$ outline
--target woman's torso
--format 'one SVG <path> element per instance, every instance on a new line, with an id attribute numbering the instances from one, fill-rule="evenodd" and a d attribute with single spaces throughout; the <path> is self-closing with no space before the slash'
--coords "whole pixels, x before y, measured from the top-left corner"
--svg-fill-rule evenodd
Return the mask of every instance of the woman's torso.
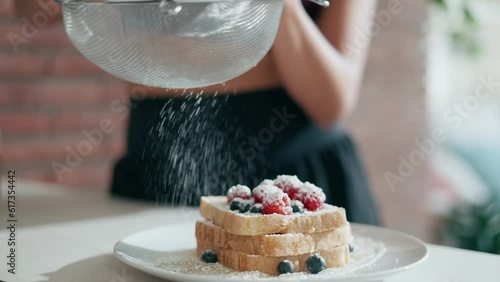
<path id="1" fill-rule="evenodd" d="M 265 178 L 272 178 L 279 174 L 296 175 L 304 181 L 311 181 L 324 189 L 328 202 L 345 207 L 351 221 L 364 223 L 377 224 L 376 212 L 361 165 L 354 146 L 340 124 L 326 131 L 316 127 L 282 87 L 271 51 L 257 66 L 246 73 L 223 84 L 185 91 L 155 89 L 149 92 L 160 97 L 132 100 L 126 156 L 117 164 L 113 178 L 112 190 L 114 194 L 145 199 L 182 204 L 197 204 L 200 196 L 223 194 L 233 183 L 243 183 L 253 187 Z M 308 2 L 304 5 L 309 14 L 314 19 L 320 8 Z M 243 94 L 239 95 L 198 95 L 202 89 L 204 94 Z M 183 91 L 196 95 L 179 96 Z"/>

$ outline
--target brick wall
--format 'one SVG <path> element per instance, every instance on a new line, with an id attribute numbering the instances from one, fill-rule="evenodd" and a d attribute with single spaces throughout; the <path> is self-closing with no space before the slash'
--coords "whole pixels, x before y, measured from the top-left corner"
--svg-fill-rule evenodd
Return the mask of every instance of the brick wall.
<path id="1" fill-rule="evenodd" d="M 66 185 L 92 187 L 98 189 L 107 187 L 111 172 L 111 164 L 124 150 L 124 126 L 127 119 L 111 111 L 111 104 L 114 100 L 123 98 L 126 90 L 124 83 L 106 74 L 84 58 L 74 49 L 65 34 L 61 24 L 41 29 L 31 38 L 24 37 L 29 43 L 19 45 L 17 54 L 10 40 L 15 35 L 23 36 L 23 27 L 25 23 L 15 16 L 14 0 L 0 0 L 0 125 L 1 137 L 0 156 L 3 170 L 17 168 L 19 176 L 50 182 L 60 182 Z M 87 144 L 88 138 L 82 132 L 100 129 L 99 123 L 104 119 L 110 119 L 114 127 L 113 131 L 103 135 L 102 141 L 97 138 L 86 156 L 82 156 L 81 163 L 70 163 L 75 167 L 67 166 L 69 170 L 59 180 L 52 166 L 53 161 L 68 166 L 66 159 L 70 151 Z"/>

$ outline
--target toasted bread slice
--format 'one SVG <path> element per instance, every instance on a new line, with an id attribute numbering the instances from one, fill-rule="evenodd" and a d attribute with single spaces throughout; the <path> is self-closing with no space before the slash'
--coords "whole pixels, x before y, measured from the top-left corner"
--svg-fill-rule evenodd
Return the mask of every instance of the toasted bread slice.
<path id="1" fill-rule="evenodd" d="M 208 197 L 201 197 L 200 210 L 201 215 L 215 224 L 231 233 L 239 235 L 261 235 L 272 234 L 295 233 L 311 233 L 332 230 L 344 226 L 348 223 L 346 216 L 345 209 L 326 204 L 320 210 L 313 212 L 307 211 L 303 214 L 284 215 L 276 214 L 264 215 L 247 213 L 243 214 L 229 210 L 226 196 L 210 196 Z"/>
<path id="2" fill-rule="evenodd" d="M 217 247 L 238 252 L 263 256 L 284 256 L 304 254 L 317 252 L 323 250 L 330 250 L 338 246 L 350 244 L 351 232 L 350 225 L 348 224 L 333 230 L 313 233 L 306 233 L 302 234 L 296 233 L 248 236 L 232 234 L 208 221 L 197 221 L 196 226 L 196 236 L 197 240 L 211 243 Z"/>
<path id="3" fill-rule="evenodd" d="M 198 258 L 206 250 L 214 250 L 217 254 L 218 262 L 237 271 L 259 271 L 271 275 L 279 275 L 278 268 L 278 264 L 287 259 L 293 263 L 295 272 L 307 271 L 306 264 L 306 260 L 311 254 L 304 254 L 292 256 L 281 256 L 277 257 L 252 255 L 239 252 L 218 247 L 208 242 L 198 241 L 197 252 Z M 349 245 L 342 245 L 328 250 L 324 250 L 314 253 L 319 253 L 325 260 L 326 264 L 326 268 L 341 267 L 347 265 L 349 262 L 350 255 L 349 250 Z"/>

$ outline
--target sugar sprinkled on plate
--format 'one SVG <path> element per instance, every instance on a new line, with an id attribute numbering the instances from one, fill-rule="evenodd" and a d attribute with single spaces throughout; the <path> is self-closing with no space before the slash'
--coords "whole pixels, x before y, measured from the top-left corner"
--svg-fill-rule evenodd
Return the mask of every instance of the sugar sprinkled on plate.
<path id="1" fill-rule="evenodd" d="M 271 276 L 257 271 L 249 272 L 241 272 L 235 271 L 218 263 L 203 263 L 197 256 L 194 250 L 186 250 L 162 253 L 148 259 L 148 263 L 167 271 L 183 274 L 197 276 L 208 276 L 220 278 L 222 280 L 276 280 L 280 281 L 314 278 L 321 279 L 347 277 L 361 269 L 368 268 L 380 258 L 386 251 L 385 245 L 381 242 L 365 237 L 355 237 L 354 242 L 356 249 L 351 255 L 351 261 L 347 266 L 340 268 L 330 268 L 323 271 L 318 274 L 313 274 L 302 272 L 277 276 Z"/>

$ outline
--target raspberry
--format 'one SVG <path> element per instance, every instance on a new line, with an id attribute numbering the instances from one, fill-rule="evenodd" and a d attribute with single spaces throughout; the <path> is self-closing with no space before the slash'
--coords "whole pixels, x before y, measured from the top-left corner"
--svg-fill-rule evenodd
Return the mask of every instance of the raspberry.
<path id="1" fill-rule="evenodd" d="M 310 211 L 315 211 L 322 207 L 323 203 L 318 197 L 315 197 L 311 195 L 309 196 L 308 196 L 304 199 L 302 201 L 304 205 L 305 208 Z"/>
<path id="2" fill-rule="evenodd" d="M 272 193 L 276 192 L 281 191 L 279 188 L 273 185 L 269 185 L 263 184 L 265 185 L 260 185 L 253 189 L 252 193 L 253 193 L 255 203 L 262 203 L 264 198 L 265 198 L 266 194 Z"/>
<path id="3" fill-rule="evenodd" d="M 239 198 L 244 199 L 246 200 L 251 199 L 252 195 L 251 191 L 247 186 L 241 185 L 237 185 L 230 188 L 227 194 L 227 202 L 229 203 L 235 198 Z"/>
<path id="4" fill-rule="evenodd" d="M 299 191 L 296 195 L 296 199 L 301 201 L 306 209 L 311 211 L 315 211 L 322 207 L 326 197 L 322 190 L 313 184 L 306 181 L 303 186 L 299 190 Z"/>
<path id="5" fill-rule="evenodd" d="M 296 195 L 298 192 L 300 190 L 295 187 L 288 187 L 288 186 L 284 188 L 283 191 L 288 194 L 291 199 L 296 199 Z"/>
<path id="6" fill-rule="evenodd" d="M 289 196 L 285 193 L 281 191 L 276 191 L 265 195 L 262 205 L 262 214 L 273 214 L 292 215 L 292 209 L 290 205 L 290 200 Z"/>
<path id="7" fill-rule="evenodd" d="M 266 179 L 262 181 L 259 185 L 273 185 L 274 187 L 274 180 Z"/>
<path id="8" fill-rule="evenodd" d="M 286 193 L 289 195 L 290 199 L 295 199 L 296 195 L 303 184 L 296 176 L 283 175 L 279 175 L 274 181 L 274 184 L 281 189 Z"/>

